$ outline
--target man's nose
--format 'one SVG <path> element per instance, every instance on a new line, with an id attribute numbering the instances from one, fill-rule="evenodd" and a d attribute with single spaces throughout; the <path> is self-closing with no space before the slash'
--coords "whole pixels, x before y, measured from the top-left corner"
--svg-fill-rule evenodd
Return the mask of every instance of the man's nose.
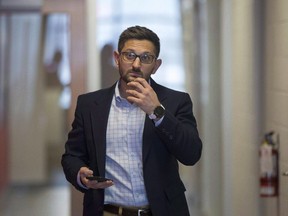
<path id="1" fill-rule="evenodd" d="M 141 61 L 139 57 L 136 57 L 136 58 L 133 63 L 133 67 L 136 68 L 142 67 L 141 66 Z"/>

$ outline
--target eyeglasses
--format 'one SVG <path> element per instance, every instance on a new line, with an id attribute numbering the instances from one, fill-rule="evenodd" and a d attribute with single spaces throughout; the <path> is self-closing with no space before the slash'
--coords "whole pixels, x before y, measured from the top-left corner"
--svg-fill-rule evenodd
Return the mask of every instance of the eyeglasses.
<path id="1" fill-rule="evenodd" d="M 151 64 L 154 60 L 156 57 L 153 55 L 146 53 L 144 53 L 140 55 L 138 55 L 133 52 L 123 52 L 119 53 L 121 54 L 123 60 L 131 63 L 134 62 L 137 57 L 139 57 L 141 63 L 146 64 Z"/>

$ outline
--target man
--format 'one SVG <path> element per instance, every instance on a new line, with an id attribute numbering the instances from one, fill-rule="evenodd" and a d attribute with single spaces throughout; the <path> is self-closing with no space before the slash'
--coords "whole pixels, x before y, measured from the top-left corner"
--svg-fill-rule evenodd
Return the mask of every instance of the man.
<path id="1" fill-rule="evenodd" d="M 120 79 L 112 87 L 79 96 L 75 113 L 75 118 L 65 146 L 65 152 L 62 157 L 62 164 L 67 180 L 79 190 L 84 193 L 83 216 L 93 216 L 108 215 L 122 215 L 131 216 L 135 215 L 172 216 L 188 216 L 189 212 L 184 192 L 185 188 L 180 178 L 178 170 L 178 161 L 186 165 L 193 165 L 200 159 L 202 148 L 202 143 L 197 130 L 196 122 L 192 110 L 192 102 L 188 94 L 166 88 L 156 83 L 150 76 L 156 72 L 162 62 L 158 57 L 160 52 L 160 42 L 158 36 L 152 31 L 144 27 L 136 26 L 126 29 L 119 37 L 118 50 L 113 53 L 119 71 Z M 89 180 L 93 176 L 105 177 L 109 180 Z"/>

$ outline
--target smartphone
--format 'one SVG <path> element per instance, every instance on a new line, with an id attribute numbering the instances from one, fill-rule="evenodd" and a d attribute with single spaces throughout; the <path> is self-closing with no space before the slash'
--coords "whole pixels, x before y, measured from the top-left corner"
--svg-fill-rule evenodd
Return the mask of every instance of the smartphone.
<path id="1" fill-rule="evenodd" d="M 98 182 L 112 181 L 113 180 L 104 177 L 96 176 L 87 176 L 89 177 L 85 177 L 89 180 L 96 180 Z"/>

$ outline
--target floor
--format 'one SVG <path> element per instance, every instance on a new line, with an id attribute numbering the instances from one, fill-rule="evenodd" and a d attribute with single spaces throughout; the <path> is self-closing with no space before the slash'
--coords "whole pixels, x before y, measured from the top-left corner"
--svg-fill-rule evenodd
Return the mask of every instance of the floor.
<path id="1" fill-rule="evenodd" d="M 66 216 L 70 216 L 70 188 L 64 177 L 61 167 L 57 164 L 50 163 L 50 168 L 49 183 L 46 185 L 39 185 L 11 186 L 0 198 L 0 216 Z M 55 150 L 53 154 L 56 158 L 60 154 L 55 154 Z M 59 159 L 55 160 L 52 158 L 50 158 L 52 162 L 55 161 L 59 161 Z"/>

